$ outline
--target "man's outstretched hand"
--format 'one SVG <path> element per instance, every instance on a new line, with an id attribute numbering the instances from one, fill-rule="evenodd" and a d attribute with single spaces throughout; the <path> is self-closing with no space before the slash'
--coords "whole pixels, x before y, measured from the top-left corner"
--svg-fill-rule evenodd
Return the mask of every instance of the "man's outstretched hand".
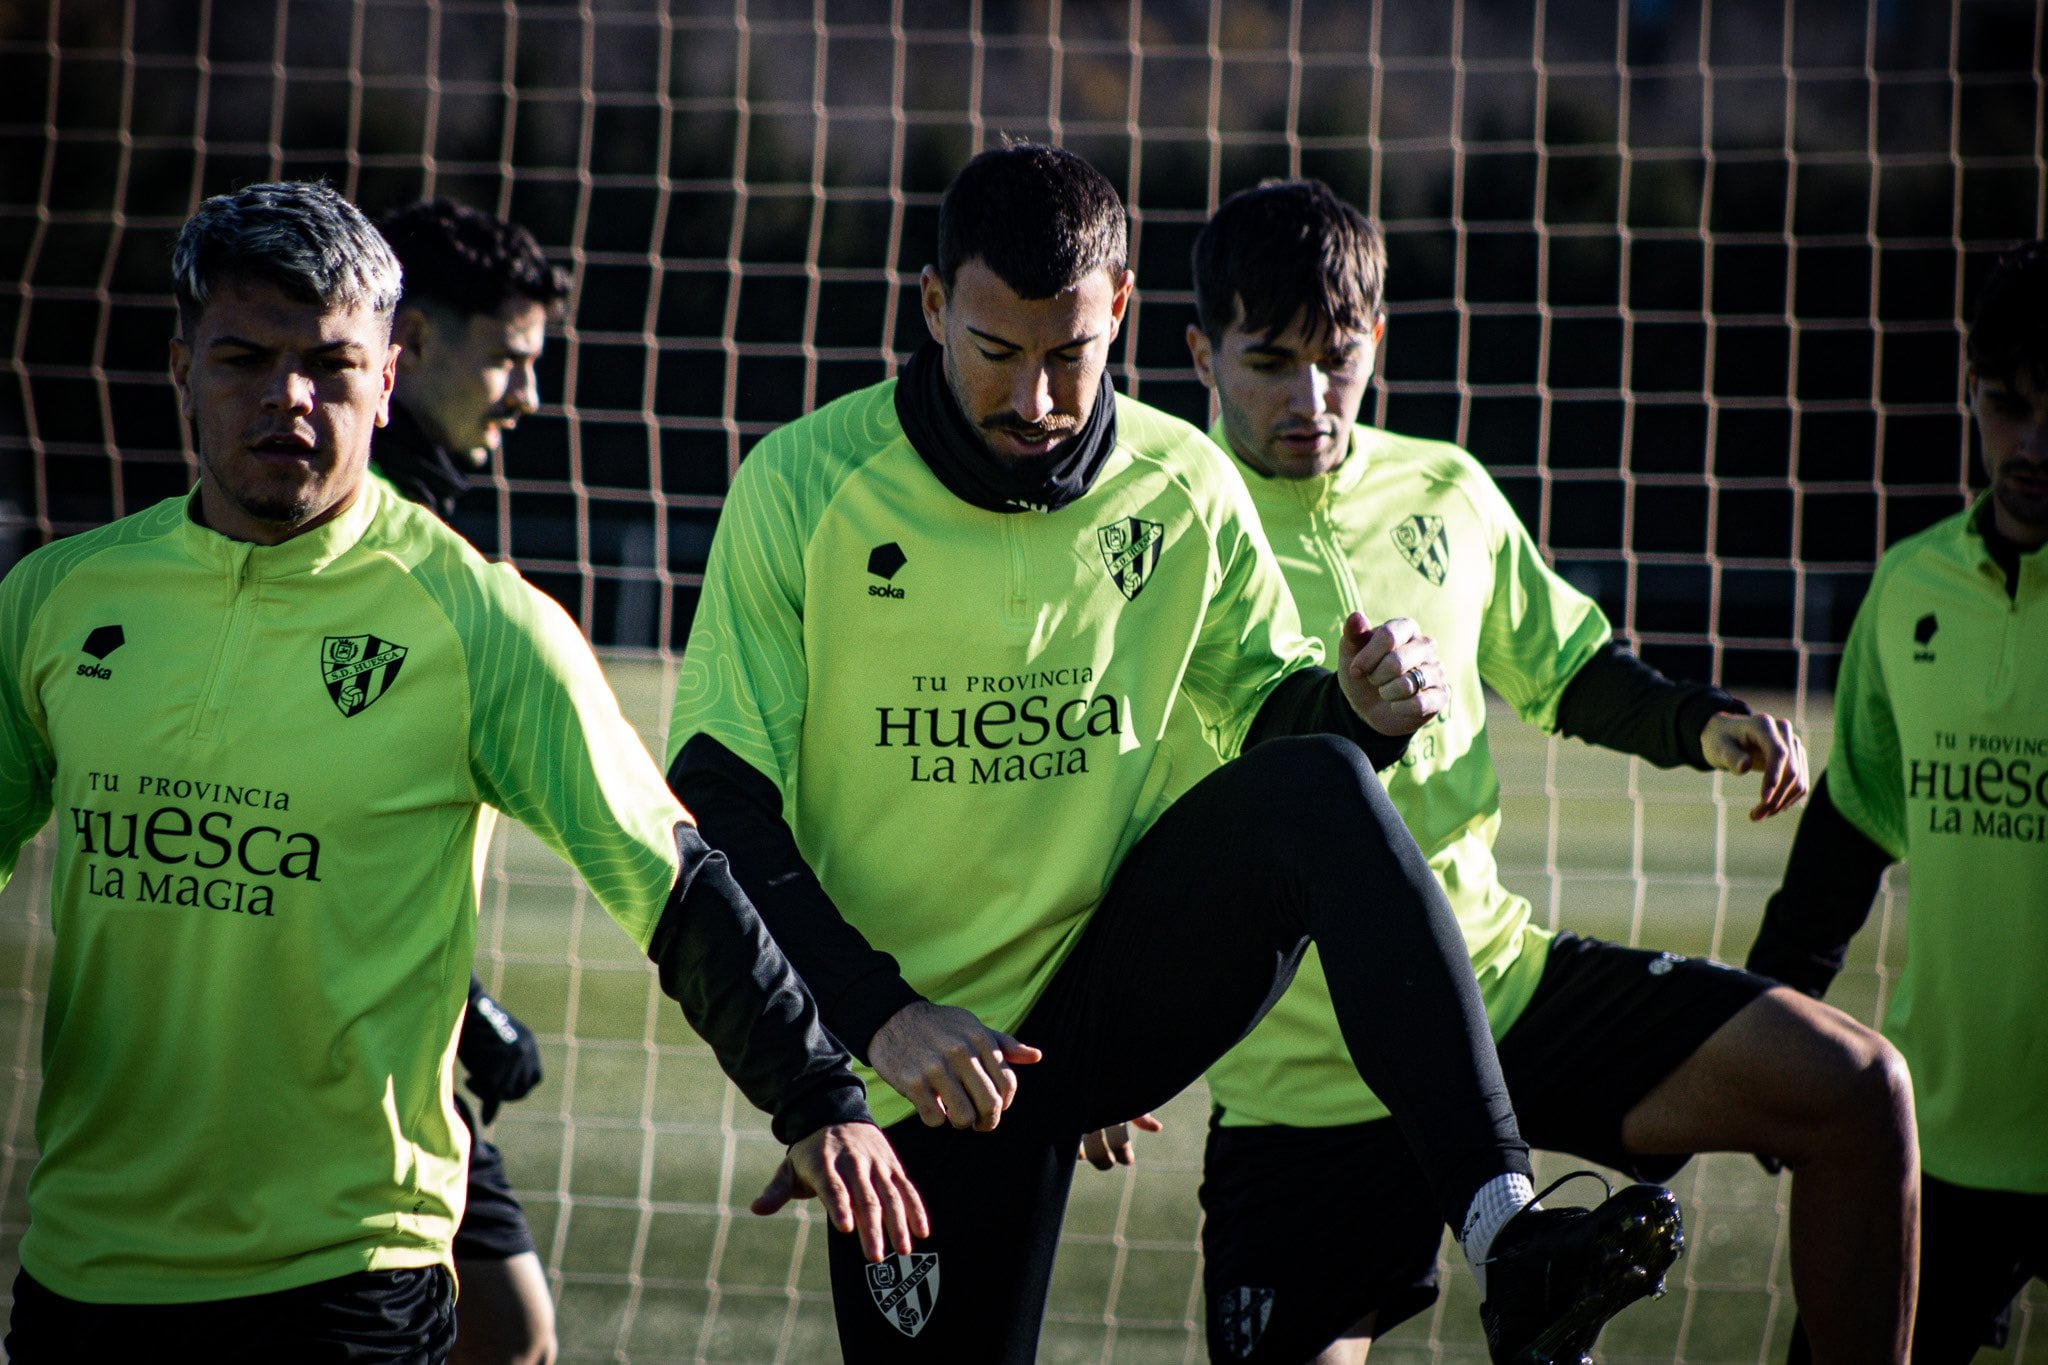
<path id="1" fill-rule="evenodd" d="M 1793 807 L 1808 794 L 1808 765 L 1804 746 L 1791 722 L 1763 713 L 1744 715 L 1721 711 L 1710 718 L 1701 734 L 1702 752 L 1708 762 L 1718 770 L 1738 775 L 1761 771 L 1762 782 L 1759 800 L 1749 813 L 1751 821 L 1761 821 Z"/>
<path id="2" fill-rule="evenodd" d="M 912 1103 L 926 1126 L 993 1130 L 1017 1093 L 1018 1079 L 1012 1067 L 1041 1060 L 1041 1051 L 984 1024 L 968 1010 L 920 1000 L 903 1007 L 875 1033 L 869 1045 L 869 1062 L 880 1077 Z"/>
<path id="3" fill-rule="evenodd" d="M 920 1197 L 885 1135 L 871 1123 L 845 1123 L 825 1127 L 794 1143 L 760 1195 L 751 1204 L 752 1213 L 770 1216 L 793 1200 L 821 1197 L 831 1224 L 842 1233 L 858 1233 L 866 1260 L 878 1263 L 890 1248 L 908 1254 L 913 1248 L 913 1238 L 930 1237 L 929 1222 Z"/>

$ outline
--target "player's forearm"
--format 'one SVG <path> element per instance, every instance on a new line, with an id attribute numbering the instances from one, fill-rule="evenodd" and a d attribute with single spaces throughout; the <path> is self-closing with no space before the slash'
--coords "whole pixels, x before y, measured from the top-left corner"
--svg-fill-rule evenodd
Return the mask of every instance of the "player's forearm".
<path id="1" fill-rule="evenodd" d="M 873 947 L 842 915 L 804 859 L 781 812 L 779 795 L 770 780 L 713 738 L 697 734 L 686 743 L 667 776 L 672 790 L 691 812 L 707 841 L 728 853 L 742 887 L 820 1005 L 827 1026 L 864 1062 L 873 1035 L 903 1007 L 922 998 L 903 978 L 894 957 Z"/>
<path id="2" fill-rule="evenodd" d="M 649 947 L 665 992 L 678 1001 L 690 1025 L 711 1045 L 722 1067 L 752 1103 L 772 1115 L 775 1135 L 791 1144 L 828 1124 L 869 1120 L 862 1086 L 850 1071 L 846 1053 L 825 1030 L 812 997 L 733 878 L 724 855 L 710 848 L 696 830 L 684 824 L 676 831 L 682 870 Z"/>
<path id="3" fill-rule="evenodd" d="M 1247 730 L 1243 748 L 1247 750 L 1268 739 L 1297 735 L 1333 734 L 1350 740 L 1362 749 L 1377 772 L 1397 764 L 1408 748 L 1409 736 L 1386 736 L 1373 729 L 1354 711 L 1335 673 L 1323 668 L 1305 667 L 1288 674 L 1269 694 Z"/>
<path id="4" fill-rule="evenodd" d="M 1617 751 L 1642 757 L 1660 767 L 1688 766 L 1704 772 L 1712 768 L 1701 748 L 1701 737 L 1709 719 L 1718 712 L 1749 714 L 1749 706 L 1717 687 L 1670 680 L 1620 644 L 1610 641 L 1583 664 L 1572 678 L 1558 704 L 1557 733 Z"/>
<path id="5" fill-rule="evenodd" d="M 1847 820 L 1832 803 L 1824 772 L 1804 808 L 1781 885 L 1768 903 L 1762 924 L 1745 966 L 1819 998 L 1843 966 L 1847 945 L 1866 921 L 1890 856 Z"/>

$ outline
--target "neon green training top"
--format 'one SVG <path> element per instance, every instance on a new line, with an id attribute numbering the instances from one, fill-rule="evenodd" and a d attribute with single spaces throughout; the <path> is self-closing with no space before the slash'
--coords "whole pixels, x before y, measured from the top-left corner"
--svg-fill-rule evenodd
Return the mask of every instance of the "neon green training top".
<path id="1" fill-rule="evenodd" d="M 1085 495 L 1051 513 L 987 512 L 950 493 L 911 445 L 895 413 L 893 380 L 844 397 L 768 435 L 741 464 L 721 516 L 680 677 L 669 742 L 671 760 L 693 734 L 706 733 L 776 784 L 800 852 L 846 920 L 898 963 L 905 980 L 928 1000 L 967 1008 L 993 1029 L 1013 1031 L 1070 949 L 1128 849 L 1188 781 L 1161 742 L 1170 715 L 1189 702 L 1232 754 L 1265 699 L 1287 673 L 1319 661 L 1318 647 L 1304 636 L 1239 479 L 1198 429 L 1117 395 L 1116 446 Z M 874 1112 L 885 1126 L 911 1114 L 910 1103 L 866 1072 Z"/>
<path id="2" fill-rule="evenodd" d="M 452 1066 L 474 948 L 480 820 L 488 803 L 522 821 L 579 870 L 608 911 L 645 947 L 676 876 L 675 824 L 684 818 L 568 617 L 508 566 L 488 564 L 442 523 L 374 480 L 332 521 L 273 548 L 230 540 L 195 523 L 183 497 L 31 554 L 0 583 L 0 881 L 55 807 L 51 961 L 23 1265 L 53 1291 L 88 1302 L 182 1302 L 259 1294 L 368 1269 L 446 1264 L 464 1196 L 468 1139 L 452 1108 Z"/>
<path id="3" fill-rule="evenodd" d="M 1979 1188 L 2048 1194 L 2048 1026 L 2043 981 L 2048 975 L 2048 552 L 2022 554 L 2015 598 L 1976 526 L 1979 504 L 1901 542 L 1883 556 L 1849 635 L 1836 687 L 1835 742 L 1827 774 L 1829 793 L 1843 817 L 1912 872 L 1905 963 L 1882 1028 L 1905 1055 L 1913 1076 L 1923 1168 L 1944 1181 Z"/>
<path id="4" fill-rule="evenodd" d="M 1403 760 L 1380 776 L 1448 896 L 1465 938 L 1496 1039 L 1506 1032 L 1536 991 L 1551 936 L 1533 921 L 1530 903 L 1501 885 L 1492 849 L 1500 821 L 1500 788 L 1487 746 L 1483 679 L 1529 723 L 1554 730 L 1558 701 L 1575 672 L 1609 639 L 1611 629 L 1596 604 L 1555 574 L 1482 465 L 1457 447 L 1354 424 L 1351 451 L 1335 471 L 1309 480 L 1274 479 L 1239 465 L 1302 619 L 1335 631 L 1348 613 L 1361 610 L 1374 622 L 1409 616 L 1436 641 L 1449 686 L 1449 708 L 1415 735 Z M 1326 978 L 1312 946 L 1290 988 L 1249 1036 L 1211 1068 L 1207 1078 L 1226 1125 L 1336 1126 L 1386 1117 L 1388 1110 L 1361 1080 L 1340 1035 Z"/>

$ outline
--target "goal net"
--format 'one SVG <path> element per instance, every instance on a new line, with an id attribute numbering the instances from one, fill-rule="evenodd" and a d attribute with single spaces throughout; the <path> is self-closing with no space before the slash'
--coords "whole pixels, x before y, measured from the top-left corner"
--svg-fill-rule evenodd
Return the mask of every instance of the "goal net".
<path id="1" fill-rule="evenodd" d="M 1219 198 L 1269 175 L 1317 175 L 1383 225 L 1390 252 L 1390 336 L 1369 416 L 1398 431 L 1462 442 L 1484 461 L 1558 565 L 1667 673 L 1724 682 L 1799 719 L 1824 762 L 1839 645 L 1880 551 L 1957 507 L 1976 476 L 1959 392 L 1962 310 L 1997 249 L 2048 231 L 2043 11 L 2035 0 L 1124 0 L 273 0 L 30 0 L 0 13 L 0 562 L 190 488 L 196 467 L 165 372 L 169 243 L 198 198 L 266 178 L 326 177 L 370 211 L 443 194 L 523 222 L 575 275 L 575 304 L 541 362 L 544 399 L 459 514 L 460 528 L 557 596 L 604 653 L 627 710 L 658 753 L 709 541 L 730 476 L 752 441 L 825 400 L 889 375 L 923 333 L 912 285 L 932 253 L 938 194 L 966 156 L 1007 136 L 1063 142 L 1098 165 L 1127 195 L 1140 288 L 1115 363 L 1124 390 L 1198 422 L 1208 413 L 1185 352 L 1191 240 Z M 479 973 L 543 1037 L 548 1080 L 495 1124 L 558 1297 L 565 1360 L 805 1360 L 832 1357 L 831 1313 L 817 1215 L 754 1220 L 744 1208 L 778 1154 L 624 939 L 563 868 L 515 828 L 498 833 L 484 905 Z M 1530 733 L 1503 713 L 1495 729 L 1507 798 L 1501 852 L 1509 884 L 1576 931 L 1740 960 L 1783 862 L 1791 820 L 1749 828 L 1747 784 L 1669 773 Z M 1046 1359 L 1187 1360 L 1202 1358 L 1195 1193 L 1206 1099 L 1178 1099 L 1135 1171 L 1078 1174 L 1045 1337 Z M 1743 1157 L 1709 1157 L 1678 1178 L 1693 1241 L 1665 1300 L 1626 1313 L 1603 1339 L 1608 1358 L 1776 1361 L 1792 1324 L 1782 1186 Z M 24 1223 L 48 938 L 48 832 L 0 898 L 0 1259 L 7 1276 Z M 1896 874 L 1833 999 L 1874 1021 L 1899 963 L 1906 887 Z M 1470 1279 L 1456 1272 L 1437 1310 L 1384 1339 L 1375 1360 L 1480 1358 Z M 2048 1361 L 2039 1285 L 2014 1314 L 2014 1355 Z"/>

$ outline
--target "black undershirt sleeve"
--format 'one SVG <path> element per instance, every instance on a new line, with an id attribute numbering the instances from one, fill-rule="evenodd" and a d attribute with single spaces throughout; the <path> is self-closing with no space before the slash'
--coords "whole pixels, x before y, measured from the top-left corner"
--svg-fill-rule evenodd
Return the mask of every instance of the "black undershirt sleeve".
<path id="1" fill-rule="evenodd" d="M 1771 896 L 1745 966 L 1819 999 L 1843 966 L 1847 945 L 1866 921 L 1891 856 L 1848 821 L 1833 804 L 1824 772 L 1804 808 L 1780 888 Z"/>
<path id="2" fill-rule="evenodd" d="M 850 1070 L 845 1052 L 823 1026 L 814 1000 L 733 877 L 724 854 L 709 847 L 697 829 L 684 822 L 675 829 L 681 870 L 648 948 L 665 993 L 678 1001 L 690 1026 L 712 1046 L 721 1066 L 753 1104 L 770 1114 L 776 1138 L 790 1144 L 832 1123 L 872 1121 L 864 1102 L 864 1088 Z"/>
<path id="3" fill-rule="evenodd" d="M 1334 671 L 1318 667 L 1305 667 L 1288 674 L 1268 696 L 1248 728 L 1242 747 L 1247 750 L 1268 739 L 1296 735 L 1332 734 L 1349 739 L 1363 751 L 1376 771 L 1383 771 L 1398 762 L 1407 750 L 1410 736 L 1384 736 L 1361 719 L 1352 708 Z"/>
<path id="4" fill-rule="evenodd" d="M 734 875 L 817 1002 L 826 1026 L 864 1062 L 874 1034 L 900 1009 L 923 998 L 902 976 L 895 958 L 871 945 L 842 915 L 802 856 L 783 814 L 779 791 L 765 775 L 710 736 L 699 734 L 687 741 L 668 773 L 669 787 L 692 814 L 705 840 L 729 855 Z"/>
<path id="5" fill-rule="evenodd" d="M 1719 711 L 1750 715 L 1749 706 L 1717 687 L 1671 680 L 1611 639 L 1581 666 L 1568 684 L 1559 702 L 1557 733 L 1613 750 L 1639 756 L 1660 767 L 1688 766 L 1705 772 L 1712 767 L 1703 754 L 1700 737 L 1709 719 Z"/>

